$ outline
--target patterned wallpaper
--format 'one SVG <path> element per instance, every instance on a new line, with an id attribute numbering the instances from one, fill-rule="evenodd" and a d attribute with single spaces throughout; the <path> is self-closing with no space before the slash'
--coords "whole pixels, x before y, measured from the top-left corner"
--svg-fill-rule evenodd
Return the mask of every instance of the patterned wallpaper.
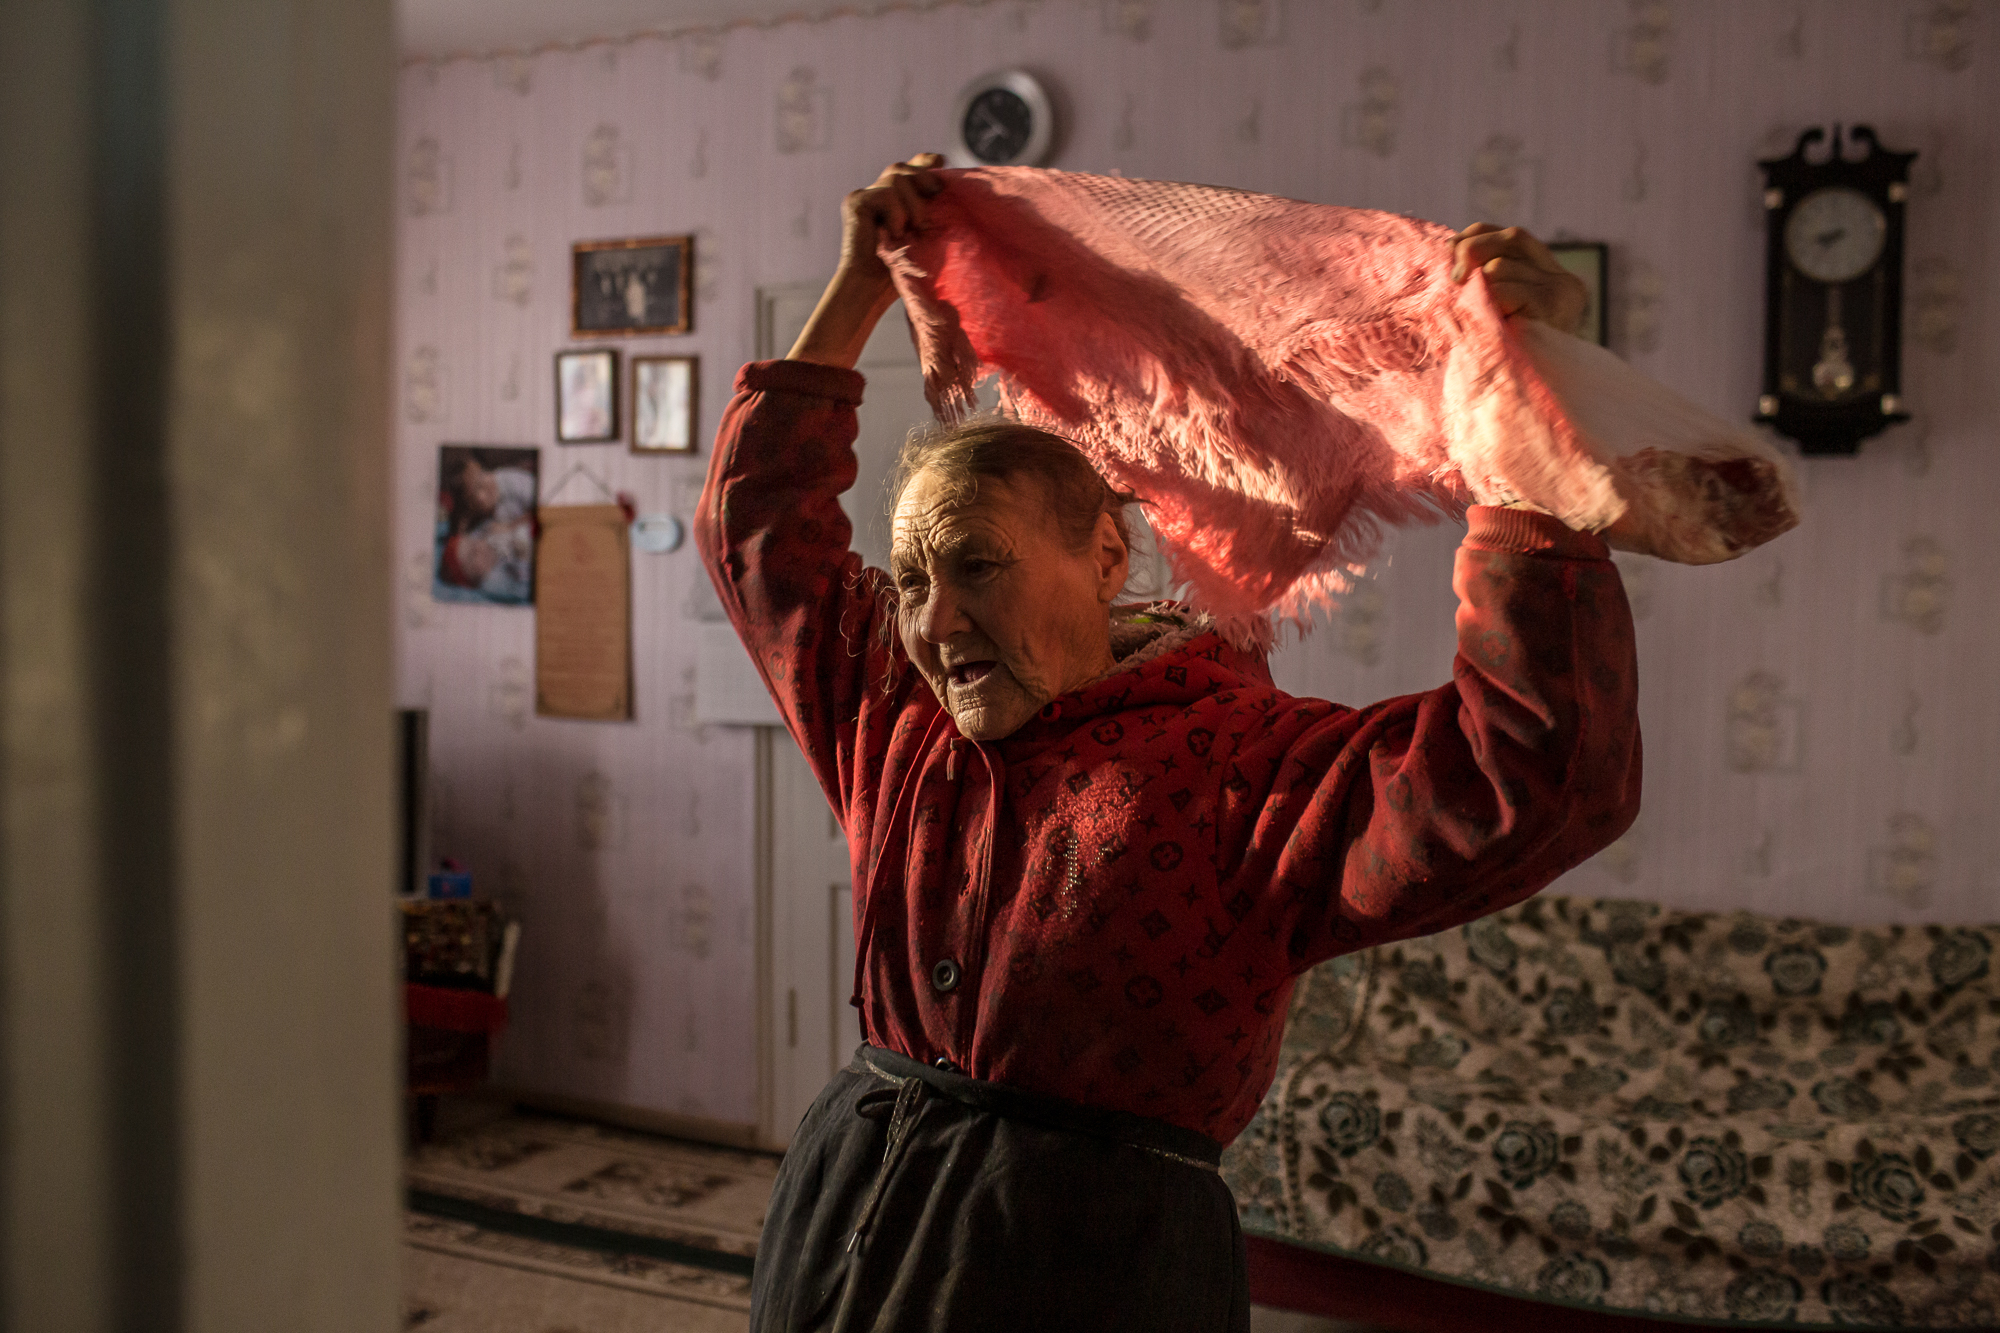
<path id="1" fill-rule="evenodd" d="M 552 353 L 567 345 L 567 247 L 574 240 L 690 231 L 697 236 L 693 333 L 630 342 L 623 351 L 698 353 L 704 440 L 753 341 L 756 288 L 824 278 L 837 254 L 838 198 L 892 158 L 940 144 L 957 88 L 987 68 L 1026 64 L 1056 88 L 1066 120 L 1052 166 L 1217 183 L 1460 222 L 1481 218 L 1613 245 L 1613 346 L 1649 374 L 1734 419 L 1752 411 L 1758 370 L 1763 228 L 1754 158 L 1783 151 L 1807 123 L 1872 121 L 1888 146 L 1921 151 L 1912 195 L 1906 397 L 1918 417 L 1849 459 L 1804 463 L 1805 527 L 1735 565 L 1697 570 L 1621 558 L 1640 627 L 1648 798 L 1634 832 L 1563 882 L 1565 891 L 1856 920 L 2000 919 L 2000 690 L 2000 591 L 1983 577 L 2000 483 L 1995 335 L 1999 13 L 1990 1 L 1538 0 L 1467 7 L 1444 0 L 950 0 L 884 14 L 696 32 L 406 67 L 401 84 L 397 534 L 400 695 L 433 708 L 438 845 L 528 919 L 503 1074 L 548 1091 L 735 1121 L 754 1119 L 749 737 L 693 722 L 694 624 L 715 611 L 690 550 L 634 557 L 636 722 L 566 723 L 532 716 L 532 612 L 432 602 L 427 559 L 439 443 L 540 444 L 545 490 L 582 463 L 563 498 L 595 500 L 595 481 L 637 495 L 642 510 L 689 515 L 705 461 L 552 443 Z M 1370 580 L 1275 666 L 1287 687 L 1355 703 L 1434 685 L 1449 671 L 1451 529 L 1396 534 Z"/>

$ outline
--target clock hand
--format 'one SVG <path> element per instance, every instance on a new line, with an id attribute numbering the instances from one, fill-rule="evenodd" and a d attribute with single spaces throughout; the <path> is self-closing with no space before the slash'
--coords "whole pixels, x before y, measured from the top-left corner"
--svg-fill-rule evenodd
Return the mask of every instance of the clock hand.
<path id="1" fill-rule="evenodd" d="M 1820 233 L 1815 239 L 1822 248 L 1828 248 L 1844 237 L 1845 233 L 1845 227 L 1826 232 Z"/>

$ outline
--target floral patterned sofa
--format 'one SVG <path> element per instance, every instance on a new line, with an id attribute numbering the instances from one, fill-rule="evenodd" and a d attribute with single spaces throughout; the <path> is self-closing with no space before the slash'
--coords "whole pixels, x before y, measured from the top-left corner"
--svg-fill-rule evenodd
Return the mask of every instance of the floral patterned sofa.
<path id="1" fill-rule="evenodd" d="M 1649 904 L 1542 896 L 1464 928 L 1336 959 L 1301 979 L 1276 1080 L 1257 1118 L 1222 1163 L 1254 1247 L 1276 1241 L 1461 1285 L 1610 1315 L 1791 1327 L 2000 1328 L 2000 981 L 1992 959 L 2000 928 L 1856 927 L 1665 909 Z"/>

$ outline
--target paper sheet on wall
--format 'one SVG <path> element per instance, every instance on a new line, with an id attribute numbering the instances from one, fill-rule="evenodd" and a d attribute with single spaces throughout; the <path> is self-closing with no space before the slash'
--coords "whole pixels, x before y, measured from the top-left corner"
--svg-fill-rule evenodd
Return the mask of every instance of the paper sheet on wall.
<path id="1" fill-rule="evenodd" d="M 626 721 L 632 717 L 632 672 L 630 570 L 626 515 L 617 505 L 542 507 L 536 566 L 536 712 L 543 716 Z"/>

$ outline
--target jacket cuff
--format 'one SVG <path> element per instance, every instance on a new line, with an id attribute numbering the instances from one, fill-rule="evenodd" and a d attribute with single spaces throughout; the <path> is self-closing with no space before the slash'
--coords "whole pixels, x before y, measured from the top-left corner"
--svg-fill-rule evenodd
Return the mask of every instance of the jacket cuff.
<path id="1" fill-rule="evenodd" d="M 740 369 L 735 382 L 736 392 L 774 391 L 793 393 L 824 398 L 856 407 L 862 402 L 865 379 L 858 371 L 797 360 L 750 361 Z"/>
<path id="2" fill-rule="evenodd" d="M 1468 531 L 1463 544 L 1474 549 L 1486 551 L 1552 555 L 1570 559 L 1604 560 L 1609 558 L 1609 549 L 1601 538 L 1593 534 L 1573 530 L 1551 515 L 1535 511 L 1497 506 L 1474 505 L 1467 510 Z"/>

